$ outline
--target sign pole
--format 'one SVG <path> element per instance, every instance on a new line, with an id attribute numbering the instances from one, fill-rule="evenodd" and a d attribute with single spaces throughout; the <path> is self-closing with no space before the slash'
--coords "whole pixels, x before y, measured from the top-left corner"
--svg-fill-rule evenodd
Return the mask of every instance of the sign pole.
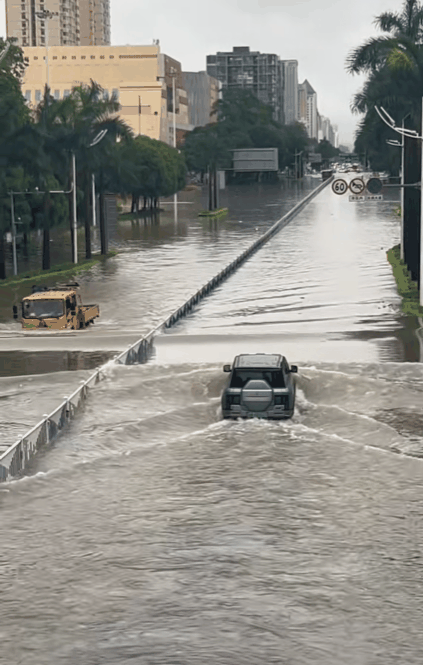
<path id="1" fill-rule="evenodd" d="M 404 158 L 405 152 L 405 137 L 403 134 L 401 145 L 401 176 L 400 183 L 401 187 L 400 196 L 401 216 L 401 220 L 400 253 L 400 259 L 404 262 L 404 198 L 404 181 L 405 183 L 404 174 L 404 170 L 405 162 Z M 403 118 L 402 123 L 402 130 L 405 126 L 405 122 Z"/>
<path id="2" fill-rule="evenodd" d="M 421 141 L 421 184 L 420 188 L 421 196 L 420 226 L 420 263 L 419 286 L 419 302 L 420 306 L 423 306 L 423 141 Z M 423 97 L 422 99 L 422 123 L 423 121 Z M 423 124 L 422 127 L 423 130 Z"/>

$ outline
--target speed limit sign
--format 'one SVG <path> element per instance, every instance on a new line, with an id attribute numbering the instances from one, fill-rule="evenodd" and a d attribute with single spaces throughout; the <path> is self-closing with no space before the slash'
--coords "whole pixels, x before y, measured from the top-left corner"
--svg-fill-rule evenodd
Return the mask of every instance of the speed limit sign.
<path id="1" fill-rule="evenodd" d="M 352 193 L 357 195 L 361 194 L 364 190 L 365 189 L 365 185 L 364 181 L 360 178 L 356 177 L 351 180 L 349 184 L 349 187 Z"/>
<path id="2" fill-rule="evenodd" d="M 336 194 L 340 195 L 345 194 L 348 189 L 348 185 L 346 181 L 342 179 L 336 179 L 332 184 L 332 191 Z"/>

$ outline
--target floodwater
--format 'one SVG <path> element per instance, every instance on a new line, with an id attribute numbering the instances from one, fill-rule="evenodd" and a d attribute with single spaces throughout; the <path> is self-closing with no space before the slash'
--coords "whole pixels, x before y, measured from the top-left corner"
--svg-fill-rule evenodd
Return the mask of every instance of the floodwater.
<path id="1" fill-rule="evenodd" d="M 422 371 L 417 323 L 403 318 L 385 251 L 399 240 L 399 220 L 391 213 L 398 196 L 391 190 L 382 203 L 352 203 L 326 189 L 185 320 L 157 339 L 155 359 L 146 365 L 124 367 L 109 363 L 105 378 L 93 391 L 80 418 L 37 460 L 29 476 L 0 486 L 2 537 L 0 547 L 0 653 L 5 661 L 25 665 L 128 665 L 278 664 L 301 665 L 409 665 L 421 663 L 421 626 L 423 438 Z M 199 223 L 180 207 L 178 222 L 125 229 L 124 252 L 106 266 L 92 270 L 82 283 L 85 296 L 100 303 L 103 315 L 97 327 L 77 337 L 80 350 L 92 353 L 97 338 L 103 351 L 108 330 L 117 346 L 123 316 L 132 318 L 129 332 L 145 332 L 231 260 L 285 211 L 277 196 L 292 206 L 298 193 L 255 185 L 234 191 L 230 217 L 224 223 Z M 285 352 L 290 362 L 299 364 L 296 412 L 289 422 L 221 421 L 219 399 L 226 378 L 221 369 L 239 349 Z M 1 391 L 3 421 L 30 422 L 42 395 L 42 408 L 89 373 L 88 364 L 54 370 L 54 357 L 49 359 L 50 373 L 3 377 Z M 2 344 L 11 344 L 19 332 L 4 314 Z"/>

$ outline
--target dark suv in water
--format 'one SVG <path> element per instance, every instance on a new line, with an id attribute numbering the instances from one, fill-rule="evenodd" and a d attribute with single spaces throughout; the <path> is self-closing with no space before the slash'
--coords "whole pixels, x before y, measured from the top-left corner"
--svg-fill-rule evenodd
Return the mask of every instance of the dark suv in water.
<path id="1" fill-rule="evenodd" d="M 223 418 L 251 418 L 286 419 L 293 416 L 295 401 L 295 382 L 292 374 L 297 373 L 298 369 L 295 365 L 289 366 L 285 357 L 277 354 L 242 354 L 235 357 L 232 368 L 229 364 L 224 366 L 224 371 L 231 373 L 229 381 L 222 394 L 222 408 Z"/>

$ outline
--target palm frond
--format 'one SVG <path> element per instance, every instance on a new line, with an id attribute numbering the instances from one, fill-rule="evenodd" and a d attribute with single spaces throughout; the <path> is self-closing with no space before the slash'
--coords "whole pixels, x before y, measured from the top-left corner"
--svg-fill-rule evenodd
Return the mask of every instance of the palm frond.
<path id="1" fill-rule="evenodd" d="M 378 28 L 384 32 L 392 33 L 393 37 L 403 32 L 403 26 L 400 15 L 389 12 L 384 12 L 375 18 L 374 23 Z"/>
<path id="2" fill-rule="evenodd" d="M 347 58 L 346 63 L 346 69 L 351 74 L 356 74 L 364 72 L 371 72 L 376 70 L 384 64 L 388 54 L 393 48 L 398 47 L 398 39 L 391 37 L 380 37 L 376 38 L 370 38 L 359 47 L 351 52 Z"/>

